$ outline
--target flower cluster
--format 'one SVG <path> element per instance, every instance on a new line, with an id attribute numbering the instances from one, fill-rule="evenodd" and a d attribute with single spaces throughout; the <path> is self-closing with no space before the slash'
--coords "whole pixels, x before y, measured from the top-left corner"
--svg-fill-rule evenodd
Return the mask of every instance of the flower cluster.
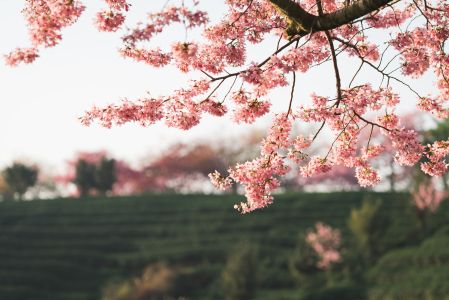
<path id="1" fill-rule="evenodd" d="M 98 29 L 98 30 L 103 31 L 110 32 L 117 31 L 121 25 L 122 25 L 125 20 L 125 16 L 122 13 L 111 10 L 107 11 L 104 11 L 98 12 L 96 18 L 95 22 Z"/>
<path id="2" fill-rule="evenodd" d="M 97 13 L 95 23 L 99 31 L 113 32 L 118 30 L 125 20 L 125 16 L 123 14 L 124 11 L 128 11 L 130 5 L 124 0 L 105 0 L 110 9 L 106 9 L 108 10 L 101 11 Z"/>
<path id="3" fill-rule="evenodd" d="M 426 156 L 428 161 L 421 163 L 421 167 L 422 171 L 432 176 L 441 176 L 445 174 L 448 170 L 448 165 L 445 160 L 446 156 L 449 155 L 449 141 L 437 141 L 432 144 L 427 146 L 429 147 L 426 152 Z"/>
<path id="4" fill-rule="evenodd" d="M 213 172 L 215 173 L 210 173 L 209 176 L 210 179 L 212 184 L 217 188 L 221 190 L 225 190 L 231 187 L 232 185 L 232 179 L 228 177 L 224 177 L 217 171 Z"/>
<path id="5" fill-rule="evenodd" d="M 15 66 L 22 62 L 27 64 L 31 63 L 39 56 L 36 48 L 26 48 L 24 49 L 18 48 L 6 56 L 5 55 L 6 64 L 11 66 Z"/>
<path id="6" fill-rule="evenodd" d="M 284 175 L 289 171 L 289 167 L 285 165 L 283 159 L 274 153 L 273 155 L 268 156 L 264 156 L 242 164 L 238 164 L 229 170 L 231 178 L 236 182 L 245 185 L 245 195 L 247 199 L 247 203 L 241 203 L 234 207 L 244 214 L 260 208 L 266 207 L 267 205 L 272 203 L 273 199 L 271 192 L 280 186 L 279 177 Z"/>
<path id="7" fill-rule="evenodd" d="M 242 90 L 240 90 L 233 95 L 233 100 L 236 105 L 234 112 L 233 119 L 238 123 L 252 123 L 258 118 L 268 113 L 270 109 L 271 103 L 269 102 L 256 99 L 252 98 L 248 93 Z"/>
<path id="8" fill-rule="evenodd" d="M 341 254 L 339 249 L 341 246 L 341 235 L 339 229 L 334 229 L 328 225 L 319 222 L 315 224 L 315 231 L 311 231 L 307 234 L 306 238 L 306 242 L 313 248 L 316 253 L 320 258 L 317 267 L 323 269 L 327 269 L 333 264 L 341 261 Z"/>
<path id="9" fill-rule="evenodd" d="M 76 0 L 69 1 L 65 0 L 27 0 L 23 12 L 27 23 L 29 36 L 32 44 L 32 48 L 20 48 L 13 51 L 5 57 L 8 65 L 15 66 L 22 62 L 25 63 L 32 63 L 38 56 L 38 52 L 37 48 L 40 46 L 48 47 L 52 47 L 58 44 L 62 37 L 61 30 L 65 27 L 72 25 L 79 17 L 86 7 L 80 1 Z"/>

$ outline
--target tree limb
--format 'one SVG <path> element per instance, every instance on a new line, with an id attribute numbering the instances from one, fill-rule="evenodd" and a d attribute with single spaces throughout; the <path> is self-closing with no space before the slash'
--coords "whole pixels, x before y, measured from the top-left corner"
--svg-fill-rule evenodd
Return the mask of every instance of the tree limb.
<path id="1" fill-rule="evenodd" d="M 279 12 L 287 18 L 289 25 L 286 32 L 291 36 L 298 35 L 302 36 L 308 33 L 335 29 L 341 26 L 349 23 L 359 18 L 379 9 L 383 6 L 393 1 L 394 0 L 359 0 L 350 5 L 330 13 L 324 14 L 321 16 L 317 16 L 306 11 L 302 7 L 292 0 L 268 0 Z"/>

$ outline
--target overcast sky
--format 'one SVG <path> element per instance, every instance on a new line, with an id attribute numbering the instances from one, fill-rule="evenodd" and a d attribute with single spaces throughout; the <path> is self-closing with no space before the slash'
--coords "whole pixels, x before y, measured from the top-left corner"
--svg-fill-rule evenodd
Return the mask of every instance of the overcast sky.
<path id="1" fill-rule="evenodd" d="M 86 1 L 87 9 L 77 24 L 63 30 L 63 41 L 56 47 L 49 49 L 42 49 L 40 58 L 33 64 L 10 68 L 0 62 L 0 127 L 1 133 L 0 168 L 16 159 L 24 159 L 37 162 L 48 166 L 59 167 L 77 151 L 88 150 L 107 150 L 117 157 L 136 162 L 147 154 L 159 151 L 171 143 L 196 139 L 215 139 L 238 135 L 239 133 L 250 130 L 252 126 L 238 126 L 230 124 L 226 119 L 208 118 L 200 125 L 189 131 L 166 128 L 164 124 L 143 128 L 137 125 L 128 125 L 111 129 L 104 129 L 97 126 L 86 128 L 80 124 L 78 118 L 93 105 L 101 106 L 125 98 L 134 99 L 145 95 L 147 91 L 154 95 L 167 94 L 172 90 L 183 85 L 189 77 L 172 68 L 158 69 L 120 57 L 117 50 L 120 45 L 120 36 L 124 33 L 100 33 L 93 26 L 93 15 L 104 6 L 102 1 Z M 29 46 L 25 24 L 21 12 L 25 1 L 11 0 L 0 0 L 0 35 L 2 39 L 0 46 L 0 54 L 5 54 L 18 46 Z M 312 91 L 323 94 L 333 93 L 334 81 L 329 65 L 298 77 L 297 98 L 303 102 Z M 144 18 L 147 12 L 162 7 L 165 1 L 134 0 L 126 25 L 131 26 Z M 170 45 L 172 39 L 166 37 L 183 37 L 183 28 L 176 27 L 155 41 L 161 45 Z M 288 98 L 285 93 L 280 92 L 274 95 L 275 109 L 279 110 L 288 107 Z M 213 2 L 206 1 L 206 8 L 212 8 L 212 18 L 218 18 L 223 11 L 222 0 Z M 250 50 L 255 60 L 267 54 L 262 48 Z M 345 74 L 358 66 L 346 64 L 343 68 Z M 262 127 L 266 122 L 262 120 L 255 126 Z"/>

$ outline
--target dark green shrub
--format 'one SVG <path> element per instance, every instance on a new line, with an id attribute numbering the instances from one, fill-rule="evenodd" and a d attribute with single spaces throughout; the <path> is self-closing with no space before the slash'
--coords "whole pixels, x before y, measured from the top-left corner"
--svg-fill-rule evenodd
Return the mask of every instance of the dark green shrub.
<path id="1" fill-rule="evenodd" d="M 227 300 L 248 300 L 253 299 L 256 291 L 257 283 L 257 251 L 254 246 L 246 242 L 243 242 L 233 249 L 224 269 L 221 275 L 221 279 L 224 297 Z"/>
<path id="2" fill-rule="evenodd" d="M 370 199 L 369 198 L 364 200 L 362 206 L 359 208 L 352 208 L 348 222 L 348 226 L 360 251 L 370 260 L 374 259 L 384 251 L 385 251 L 384 246 L 382 243 L 382 238 L 389 226 L 389 219 L 383 214 L 381 214 L 382 201 Z"/>

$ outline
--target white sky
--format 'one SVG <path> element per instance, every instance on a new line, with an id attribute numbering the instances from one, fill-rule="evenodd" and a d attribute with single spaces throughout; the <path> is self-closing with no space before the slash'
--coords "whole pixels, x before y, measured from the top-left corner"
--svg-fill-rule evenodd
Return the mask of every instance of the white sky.
<path id="1" fill-rule="evenodd" d="M 77 118 L 94 105 L 101 106 L 126 97 L 133 99 L 143 96 L 148 91 L 155 95 L 168 94 L 172 90 L 183 85 L 188 77 L 172 68 L 155 69 L 143 64 L 123 59 L 116 51 L 120 45 L 120 37 L 123 33 L 100 33 L 93 26 L 93 15 L 104 6 L 101 1 L 83 0 L 87 7 L 79 22 L 63 31 L 63 41 L 57 46 L 50 49 L 42 49 L 40 58 L 33 64 L 10 68 L 0 62 L 0 168 L 16 159 L 25 159 L 45 165 L 59 167 L 77 151 L 107 150 L 116 157 L 136 162 L 148 155 L 166 147 L 171 143 L 201 138 L 219 138 L 236 135 L 245 130 L 250 130 L 251 126 L 238 126 L 230 124 L 226 119 L 208 118 L 200 125 L 188 131 L 167 128 L 163 123 L 146 128 L 133 124 L 106 130 L 96 125 L 88 128 L 81 125 Z M 0 46 L 0 54 L 6 54 L 18 46 L 28 46 L 27 33 L 24 21 L 20 12 L 25 1 L 11 0 L 0 0 L 0 35 L 2 39 Z M 318 68 L 305 75 L 298 76 L 297 97 L 302 101 L 313 91 L 323 94 L 333 93 L 334 81 L 331 67 L 328 63 L 324 68 Z M 134 0 L 127 23 L 130 27 L 139 20 L 143 20 L 147 12 L 162 7 L 165 1 Z M 206 8 L 212 9 L 214 19 L 223 13 L 223 1 L 212 0 L 214 3 L 207 1 Z M 274 94 L 277 109 L 286 108 L 288 104 L 288 92 Z M 183 40 L 184 33 L 183 29 L 177 28 L 168 32 L 166 36 L 179 36 Z M 345 74 L 358 66 L 343 63 L 341 67 Z M 257 58 L 269 53 L 258 50 L 250 50 Z M 169 45 L 172 40 L 162 37 L 156 40 L 160 43 Z M 257 124 L 259 128 L 267 122 L 262 121 Z"/>

